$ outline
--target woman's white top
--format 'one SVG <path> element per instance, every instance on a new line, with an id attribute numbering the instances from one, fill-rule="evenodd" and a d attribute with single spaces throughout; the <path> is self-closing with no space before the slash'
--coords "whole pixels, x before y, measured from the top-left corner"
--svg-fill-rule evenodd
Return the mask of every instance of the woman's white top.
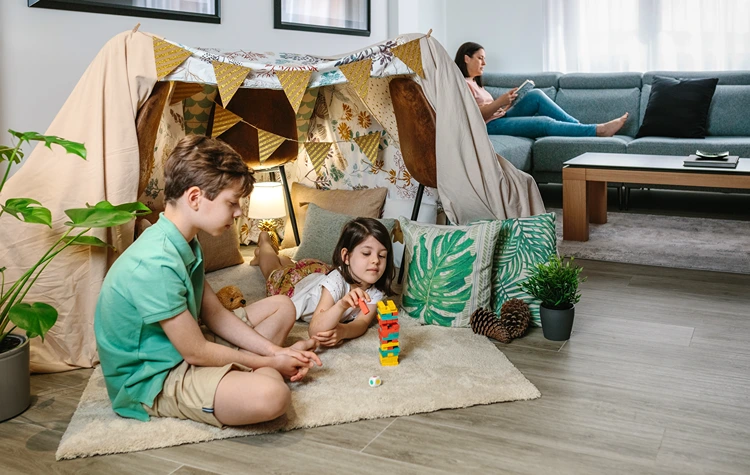
<path id="1" fill-rule="evenodd" d="M 320 300 L 323 287 L 327 288 L 335 303 L 341 300 L 351 289 L 350 284 L 345 281 L 341 273 L 337 270 L 333 270 L 328 274 L 316 273 L 306 276 L 296 284 L 294 293 L 291 299 L 295 306 L 297 320 L 310 322 Z M 384 293 L 373 286 L 366 290 L 371 299 L 370 304 L 380 301 L 385 297 Z M 359 306 L 348 309 L 342 316 L 340 322 L 350 322 L 360 311 Z"/>

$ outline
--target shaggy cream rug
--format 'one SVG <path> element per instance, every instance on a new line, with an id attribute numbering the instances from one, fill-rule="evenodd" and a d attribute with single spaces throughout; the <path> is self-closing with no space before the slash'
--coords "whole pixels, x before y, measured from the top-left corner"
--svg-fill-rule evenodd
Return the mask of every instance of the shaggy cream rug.
<path id="1" fill-rule="evenodd" d="M 58 460 L 103 454 L 122 453 L 212 440 L 344 423 L 365 419 L 383 418 L 507 401 L 536 399 L 542 395 L 486 337 L 476 335 L 469 329 L 457 329 L 420 325 L 401 317 L 401 349 L 400 365 L 393 367 L 381 367 L 378 358 L 377 328 L 372 328 L 361 338 L 344 343 L 341 347 L 319 352 L 323 366 L 314 368 L 303 382 L 292 383 L 292 406 L 286 415 L 272 422 L 239 428 L 218 428 L 200 423 L 169 418 L 154 418 L 146 423 L 119 417 L 111 409 L 100 367 L 95 370 L 55 454 Z M 292 342 L 306 335 L 306 326 L 297 324 L 290 335 Z M 369 377 L 381 376 L 382 386 L 373 388 L 368 385 Z"/>

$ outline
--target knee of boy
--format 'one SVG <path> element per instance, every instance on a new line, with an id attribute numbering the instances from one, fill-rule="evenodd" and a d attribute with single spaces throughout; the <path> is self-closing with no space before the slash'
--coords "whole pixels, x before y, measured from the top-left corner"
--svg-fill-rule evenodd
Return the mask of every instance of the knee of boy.
<path id="1" fill-rule="evenodd" d="M 287 384 L 281 381 L 271 385 L 267 388 L 264 406 L 265 406 L 268 420 L 274 419 L 286 413 L 291 404 L 291 391 Z"/>

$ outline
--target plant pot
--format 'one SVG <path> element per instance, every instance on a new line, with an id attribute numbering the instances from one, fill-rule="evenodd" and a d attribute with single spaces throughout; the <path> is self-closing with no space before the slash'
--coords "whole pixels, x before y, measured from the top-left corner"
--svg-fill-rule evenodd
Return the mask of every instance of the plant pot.
<path id="1" fill-rule="evenodd" d="M 6 336 L 6 340 L 21 342 L 10 350 L 0 353 L 0 421 L 4 421 L 20 414 L 30 406 L 30 373 L 29 369 L 30 353 L 29 339 L 20 335 L 10 334 Z"/>
<path id="2" fill-rule="evenodd" d="M 566 309 L 551 309 L 541 305 L 540 308 L 540 318 L 544 337 L 549 340 L 556 341 L 564 341 L 569 339 L 571 334 L 574 318 L 575 307 L 572 305 Z"/>

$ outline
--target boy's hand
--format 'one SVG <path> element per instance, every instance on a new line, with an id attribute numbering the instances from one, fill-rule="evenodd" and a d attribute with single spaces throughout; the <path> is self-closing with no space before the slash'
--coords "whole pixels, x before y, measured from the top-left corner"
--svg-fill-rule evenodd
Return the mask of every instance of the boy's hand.
<path id="1" fill-rule="evenodd" d="M 304 378 L 313 364 L 313 362 L 304 363 L 293 357 L 281 354 L 283 355 L 275 355 L 271 357 L 269 366 L 277 370 L 284 377 L 293 382 L 298 381 Z"/>
<path id="2" fill-rule="evenodd" d="M 321 361 L 318 356 L 318 355 L 311 351 L 305 351 L 297 349 L 290 347 L 285 348 L 279 348 L 279 350 L 275 351 L 273 356 L 285 356 L 293 358 L 306 365 L 310 368 L 314 363 L 320 366 L 322 365 Z"/>
<path id="3" fill-rule="evenodd" d="M 345 310 L 346 309 L 355 307 L 359 307 L 358 306 L 360 300 L 364 300 L 369 303 L 371 300 L 370 296 L 363 290 L 359 288 L 352 290 L 343 297 L 339 302 Z"/>
<path id="4" fill-rule="evenodd" d="M 336 346 L 341 343 L 343 339 L 341 329 L 341 324 L 337 324 L 337 326 L 333 329 L 328 331 L 318 332 L 313 338 L 318 341 L 321 346 L 330 347 Z"/>

